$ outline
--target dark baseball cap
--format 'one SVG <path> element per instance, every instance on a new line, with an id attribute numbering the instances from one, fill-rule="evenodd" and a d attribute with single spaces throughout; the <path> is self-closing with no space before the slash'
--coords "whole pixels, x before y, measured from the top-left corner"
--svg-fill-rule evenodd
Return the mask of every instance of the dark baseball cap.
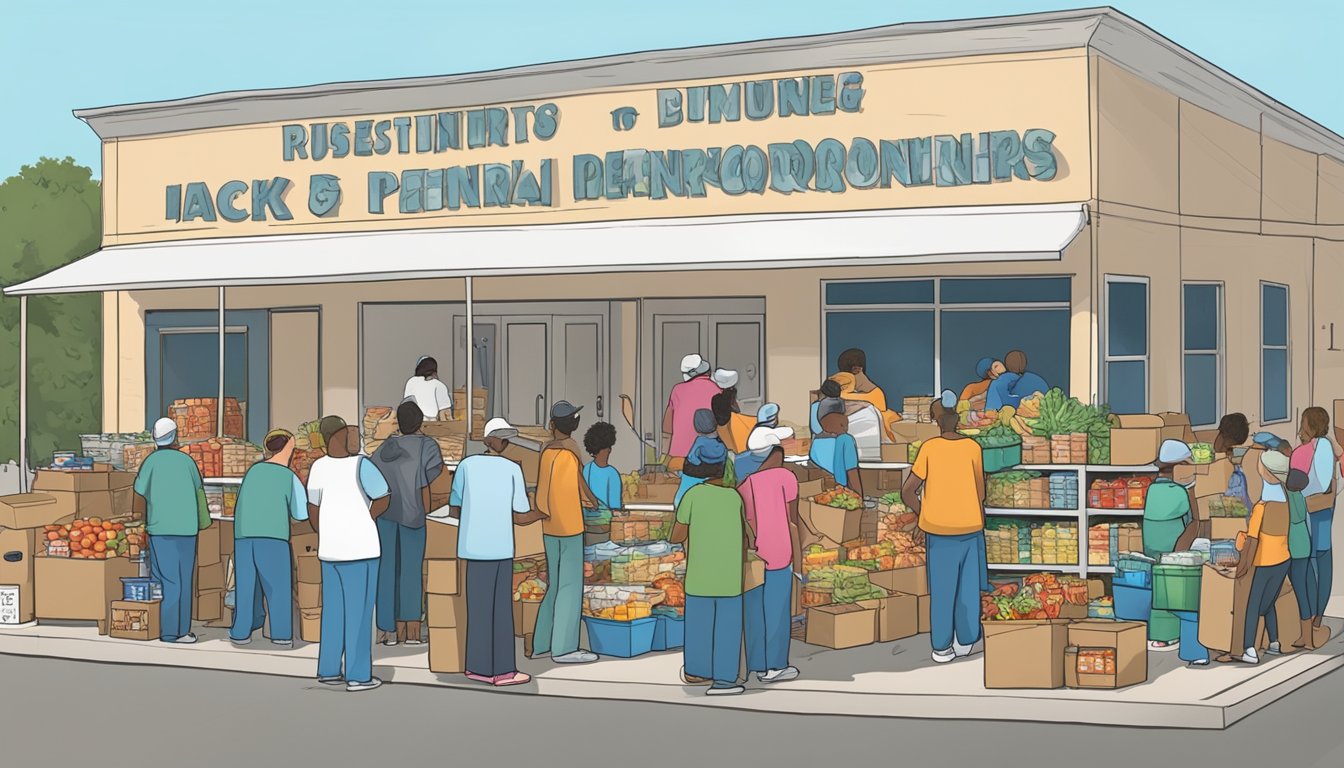
<path id="1" fill-rule="evenodd" d="M 332 438 L 337 432 L 346 428 L 347 424 L 340 416 L 330 415 L 321 419 L 319 423 L 319 431 L 323 438 L 324 444 L 330 444 Z"/>
<path id="2" fill-rule="evenodd" d="M 566 400 L 562 400 L 555 403 L 551 409 L 551 418 L 555 419 L 560 418 L 567 418 L 576 414 L 582 410 L 582 406 L 575 406 Z"/>

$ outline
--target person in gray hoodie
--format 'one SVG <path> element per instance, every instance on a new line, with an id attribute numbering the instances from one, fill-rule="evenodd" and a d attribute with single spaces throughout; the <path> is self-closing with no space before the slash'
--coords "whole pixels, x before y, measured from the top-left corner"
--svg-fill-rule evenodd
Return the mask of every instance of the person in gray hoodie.
<path id="1" fill-rule="evenodd" d="M 434 440 L 420 433 L 424 414 L 414 401 L 407 400 L 399 406 L 396 413 L 400 433 L 387 439 L 371 458 L 386 479 L 391 490 L 391 501 L 388 510 L 376 520 L 381 546 L 376 605 L 376 620 L 382 645 L 394 646 L 401 642 L 418 646 L 422 641 L 421 621 L 423 604 L 423 565 L 426 543 L 426 517 L 431 510 L 429 486 L 445 470 L 441 450 Z"/>

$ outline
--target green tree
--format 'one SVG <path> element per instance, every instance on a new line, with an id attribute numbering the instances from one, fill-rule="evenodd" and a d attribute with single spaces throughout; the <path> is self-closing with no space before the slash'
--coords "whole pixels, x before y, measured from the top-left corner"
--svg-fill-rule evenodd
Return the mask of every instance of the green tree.
<path id="1" fill-rule="evenodd" d="M 29 461 L 43 462 L 56 450 L 79 450 L 79 434 L 101 431 L 101 296 L 94 294 L 30 297 L 28 304 Z M 101 221 L 101 190 L 90 169 L 68 159 L 43 158 L 33 165 L 22 166 L 18 174 L 0 182 L 0 285 L 11 286 L 79 259 L 99 248 Z M 18 459 L 19 373 L 19 300 L 13 296 L 0 299 L 0 463 Z"/>

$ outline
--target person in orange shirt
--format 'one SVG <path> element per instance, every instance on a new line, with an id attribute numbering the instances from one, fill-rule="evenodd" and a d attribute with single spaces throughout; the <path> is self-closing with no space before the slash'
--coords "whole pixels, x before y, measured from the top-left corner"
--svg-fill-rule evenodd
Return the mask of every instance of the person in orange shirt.
<path id="1" fill-rule="evenodd" d="M 582 605 L 583 579 L 583 507 L 596 508 L 599 504 L 583 479 L 579 449 L 572 436 L 579 426 L 581 408 L 560 400 L 551 409 L 552 440 L 541 451 L 535 504 L 543 514 L 543 538 L 548 572 L 547 589 L 538 611 L 532 658 L 538 658 L 549 653 L 555 663 L 584 663 L 597 660 L 597 655 L 579 648 L 579 628 Z"/>
<path id="2" fill-rule="evenodd" d="M 1276 655 L 1282 650 L 1275 615 L 1275 603 L 1289 574 L 1291 557 L 1290 545 L 1291 513 L 1284 484 L 1289 472 L 1290 457 L 1278 450 L 1267 449 L 1260 461 L 1259 470 L 1263 484 L 1261 499 L 1252 509 L 1247 531 L 1238 534 L 1237 546 L 1241 553 L 1236 574 L 1238 579 L 1253 575 L 1245 612 L 1245 625 L 1242 644 L 1245 648 L 1240 660 L 1253 665 L 1259 662 L 1255 641 L 1260 620 L 1264 619 L 1270 642 L 1269 653 Z"/>
<path id="3" fill-rule="evenodd" d="M 1006 370 L 1002 362 L 990 357 L 986 357 L 977 362 L 976 369 L 977 380 L 967 385 L 963 390 L 959 401 L 968 402 L 972 411 L 985 411 L 988 391 L 994 380 Z"/>
<path id="4" fill-rule="evenodd" d="M 935 663 L 946 663 L 970 655 L 981 638 L 980 594 L 988 579 L 984 530 L 985 483 L 981 445 L 957 432 L 956 394 L 947 389 L 932 406 L 932 415 L 942 434 L 923 443 L 902 489 L 902 500 L 918 517 L 919 528 L 926 542 L 932 652 Z"/>
<path id="5" fill-rule="evenodd" d="M 841 353 L 837 361 L 838 372 L 830 378 L 840 386 L 842 399 L 869 403 L 875 407 L 881 416 L 887 441 L 896 441 L 894 425 L 903 419 L 899 413 L 889 410 L 884 391 L 866 376 L 866 355 L 862 349 L 852 348 Z"/>
<path id="6" fill-rule="evenodd" d="M 736 387 L 730 387 L 711 398 L 711 409 L 717 428 L 717 434 L 733 456 L 746 452 L 748 439 L 756 424 L 756 418 L 739 412 L 736 400 Z"/>

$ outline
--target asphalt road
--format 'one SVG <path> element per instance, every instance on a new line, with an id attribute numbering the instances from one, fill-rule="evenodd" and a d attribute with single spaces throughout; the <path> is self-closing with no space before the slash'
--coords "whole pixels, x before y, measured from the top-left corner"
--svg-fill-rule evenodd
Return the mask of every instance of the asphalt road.
<path id="1" fill-rule="evenodd" d="M 0 765 L 125 765 L 139 768 L 211 766 L 346 766 L 390 763 L 460 765 L 479 760 L 498 766 L 618 766 L 698 768 L 721 765 L 877 765 L 1101 768 L 1105 766 L 1165 765 L 1216 768 L 1255 766 L 1277 768 L 1344 765 L 1343 673 L 1331 674 L 1226 731 L 1188 731 L 996 722 L 960 722 L 769 714 L 670 705 L 537 697 L 513 692 L 471 691 L 389 684 L 376 691 L 354 695 L 297 679 L 174 668 L 120 666 L 0 655 Z"/>

